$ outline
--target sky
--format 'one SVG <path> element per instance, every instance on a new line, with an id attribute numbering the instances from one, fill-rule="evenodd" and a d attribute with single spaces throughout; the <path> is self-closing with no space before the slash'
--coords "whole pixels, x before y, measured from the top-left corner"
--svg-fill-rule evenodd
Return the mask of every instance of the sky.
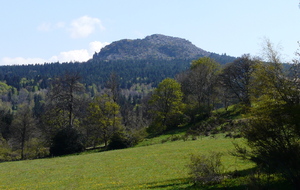
<path id="1" fill-rule="evenodd" d="M 0 65 L 34 64 L 56 62 L 85 61 L 91 58 L 93 54 L 109 43 L 123 39 L 140 39 L 153 34 L 160 34 L 183 38 L 188 40 L 198 47 L 208 51 L 237 57 L 246 53 L 255 56 L 261 56 L 264 39 L 269 39 L 280 52 L 284 61 L 289 62 L 295 57 L 295 53 L 299 47 L 300 35 L 300 15 L 299 0 L 193 0 L 71 0 L 0 0 Z"/>

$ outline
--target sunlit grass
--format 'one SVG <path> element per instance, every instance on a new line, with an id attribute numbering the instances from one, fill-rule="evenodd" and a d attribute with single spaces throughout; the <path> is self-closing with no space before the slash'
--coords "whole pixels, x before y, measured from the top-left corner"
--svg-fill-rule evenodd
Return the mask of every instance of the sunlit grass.
<path id="1" fill-rule="evenodd" d="M 191 153 L 206 153 L 210 151 L 224 152 L 222 160 L 227 171 L 241 170 L 253 167 L 251 163 L 239 160 L 229 154 L 227 151 L 233 148 L 232 141 L 242 142 L 241 138 L 235 140 L 222 138 L 220 135 L 216 138 L 205 138 L 194 141 L 178 141 L 120 150 L 81 155 L 27 161 L 9 162 L 0 164 L 0 189 L 149 189 L 168 189 L 189 188 L 193 185 L 188 181 L 188 170 L 186 166 L 189 162 Z"/>

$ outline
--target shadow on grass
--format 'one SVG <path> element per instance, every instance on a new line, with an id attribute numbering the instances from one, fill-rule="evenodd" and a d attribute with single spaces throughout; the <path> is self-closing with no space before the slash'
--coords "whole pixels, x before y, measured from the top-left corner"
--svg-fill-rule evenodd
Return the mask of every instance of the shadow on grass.
<path id="1" fill-rule="evenodd" d="M 180 178 L 178 179 L 168 180 L 164 181 L 148 183 L 146 185 L 148 190 L 149 189 L 173 189 L 180 190 L 189 189 L 194 185 L 191 182 L 189 178 Z"/>
<path id="2" fill-rule="evenodd" d="M 146 184 L 148 190 L 149 189 L 159 189 L 178 190 L 208 190 L 206 189 L 213 190 L 243 190 L 247 187 L 245 185 L 227 186 L 231 184 L 224 183 L 226 184 L 208 185 L 196 185 L 188 178 L 184 178 L 182 179 L 178 179 L 163 181 L 159 182 L 155 182 Z"/>
<path id="3" fill-rule="evenodd" d="M 161 136 L 162 135 L 175 135 L 182 134 L 182 133 L 187 131 L 191 126 L 189 123 L 188 125 L 187 125 L 180 127 L 179 127 L 172 129 L 167 130 L 161 133 L 154 133 L 150 134 L 145 138 L 148 139 L 149 139 Z"/>
<path id="4" fill-rule="evenodd" d="M 248 178 L 254 171 L 255 173 L 256 168 L 251 168 L 249 169 L 243 170 L 230 173 L 226 174 L 229 176 L 230 175 L 231 177 L 222 181 L 220 184 L 202 185 L 196 185 L 192 182 L 190 178 L 182 178 L 176 179 L 157 182 L 154 182 L 145 184 L 148 190 L 149 189 L 157 189 L 180 190 L 234 190 L 257 189 L 267 189 L 278 190 L 293 189 L 287 181 L 281 180 L 271 181 L 270 183 L 256 184 L 249 182 Z"/>

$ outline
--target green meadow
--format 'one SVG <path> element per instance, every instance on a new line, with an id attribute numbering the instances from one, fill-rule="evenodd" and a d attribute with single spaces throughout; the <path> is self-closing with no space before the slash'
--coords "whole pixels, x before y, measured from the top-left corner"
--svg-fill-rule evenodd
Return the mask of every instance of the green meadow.
<path id="1" fill-rule="evenodd" d="M 218 136 L 214 138 L 207 137 L 192 141 L 178 141 L 162 143 L 126 149 L 94 153 L 52 158 L 33 160 L 9 162 L 0 163 L 0 189 L 99 189 L 194 189 L 193 184 L 189 179 L 189 172 L 186 166 L 189 162 L 191 154 L 198 153 L 207 153 L 211 151 L 224 152 L 222 160 L 225 166 L 224 171 L 244 170 L 253 167 L 252 164 L 238 159 L 230 155 L 228 151 L 233 149 L 232 141 L 241 142 L 241 139 L 232 140 Z"/>

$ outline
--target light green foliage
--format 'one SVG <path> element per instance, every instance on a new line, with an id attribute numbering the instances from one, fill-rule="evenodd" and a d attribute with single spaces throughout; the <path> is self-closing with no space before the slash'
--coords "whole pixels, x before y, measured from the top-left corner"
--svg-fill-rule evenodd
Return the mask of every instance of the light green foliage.
<path id="1" fill-rule="evenodd" d="M 196 67 L 201 67 L 205 66 L 208 69 L 207 72 L 212 73 L 217 72 L 215 71 L 220 71 L 220 64 L 215 61 L 214 59 L 207 57 L 203 57 L 201 58 L 197 59 L 199 60 L 194 60 L 191 64 L 191 68 L 192 70 L 198 68 Z"/>
<path id="2" fill-rule="evenodd" d="M 7 85 L 6 83 L 2 82 L 0 82 L 0 95 L 3 95 L 8 93 L 8 92 L 12 87 Z"/>
<path id="3" fill-rule="evenodd" d="M 181 86 L 178 82 L 173 79 L 168 78 L 164 80 L 163 80 L 154 91 L 149 102 L 149 103 L 152 107 L 153 108 L 149 111 L 154 114 L 154 121 L 152 125 L 153 132 L 158 132 L 158 133 L 163 131 L 168 127 L 173 127 L 171 123 L 173 119 L 177 119 L 173 117 L 179 117 L 183 115 L 183 110 L 185 105 L 182 103 L 183 94 L 181 90 Z"/>
<path id="4" fill-rule="evenodd" d="M 96 141 L 100 139 L 105 143 L 105 147 L 107 147 L 109 139 L 111 138 L 114 133 L 118 130 L 121 125 L 121 118 L 119 115 L 119 110 L 120 108 L 118 104 L 113 101 L 113 99 L 106 94 L 103 95 L 95 98 L 93 102 L 89 104 L 88 111 L 88 118 L 90 123 L 89 127 L 93 128 L 95 132 L 93 137 Z"/>
<path id="5" fill-rule="evenodd" d="M 3 161 L 10 161 L 15 159 L 19 159 L 19 158 L 17 153 L 13 153 L 13 152 L 8 143 L 2 136 L 0 133 L 0 162 Z"/>
<path id="6" fill-rule="evenodd" d="M 27 160 L 28 159 L 30 159 L 43 158 L 49 155 L 49 148 L 45 147 L 45 145 L 42 140 L 43 139 L 35 138 L 31 138 L 26 144 L 25 152 Z"/>

